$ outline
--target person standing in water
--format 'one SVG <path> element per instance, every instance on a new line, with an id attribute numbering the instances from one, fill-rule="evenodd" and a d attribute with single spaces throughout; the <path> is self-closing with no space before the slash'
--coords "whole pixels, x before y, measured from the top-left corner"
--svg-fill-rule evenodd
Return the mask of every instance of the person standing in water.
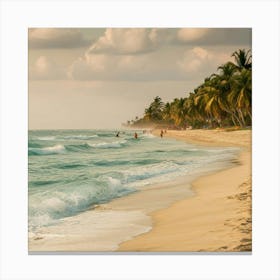
<path id="1" fill-rule="evenodd" d="M 163 135 L 163 130 L 161 130 L 160 136 L 162 139 Z"/>
<path id="2" fill-rule="evenodd" d="M 137 139 L 138 137 L 138 135 L 135 131 L 134 138 Z"/>

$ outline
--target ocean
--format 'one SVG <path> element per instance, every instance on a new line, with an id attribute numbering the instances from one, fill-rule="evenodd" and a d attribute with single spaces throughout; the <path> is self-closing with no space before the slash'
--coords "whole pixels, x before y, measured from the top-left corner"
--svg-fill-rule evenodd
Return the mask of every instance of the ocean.
<path id="1" fill-rule="evenodd" d="M 28 145 L 28 174 L 29 232 L 36 233 L 40 228 L 58 224 L 66 217 L 70 217 L 86 211 L 95 206 L 146 189 L 155 184 L 172 182 L 183 176 L 189 176 L 202 170 L 209 170 L 215 166 L 223 166 L 230 163 L 236 156 L 237 148 L 226 148 L 202 147 L 165 137 L 161 138 L 138 130 L 138 139 L 134 138 L 134 131 L 124 130 L 120 131 L 119 137 L 116 137 L 117 130 L 33 130 L 29 132 Z"/>

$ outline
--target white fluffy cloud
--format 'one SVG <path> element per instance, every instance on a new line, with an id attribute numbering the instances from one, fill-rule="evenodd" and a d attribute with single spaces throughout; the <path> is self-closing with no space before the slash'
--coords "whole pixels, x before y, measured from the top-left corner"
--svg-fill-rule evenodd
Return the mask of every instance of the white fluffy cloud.
<path id="1" fill-rule="evenodd" d="M 29 70 L 29 79 L 34 80 L 56 80 L 65 79 L 67 78 L 66 74 L 66 70 L 60 67 L 53 61 L 52 61 L 45 56 L 42 56 L 38 57 L 33 65 L 30 65 Z"/>
<path id="2" fill-rule="evenodd" d="M 183 28 L 178 30 L 177 37 L 178 41 L 183 42 L 191 42 L 196 41 L 199 39 L 200 39 L 206 35 L 209 30 L 210 29 L 202 28 Z"/>
<path id="3" fill-rule="evenodd" d="M 107 28 L 103 36 L 102 36 L 89 48 L 88 53 L 92 54 L 95 53 L 101 53 L 124 54 L 134 54 L 143 53 L 147 52 L 152 51 L 157 47 L 158 43 L 158 37 L 156 32 L 154 29 L 138 28 Z"/>
<path id="4" fill-rule="evenodd" d="M 232 61 L 232 57 L 230 56 L 230 52 L 215 50 L 217 51 L 210 50 L 200 47 L 195 47 L 190 50 L 186 51 L 181 59 L 177 61 L 177 65 L 188 75 L 196 75 L 202 72 L 208 75 L 212 72 L 212 73 L 216 71 L 218 66 L 228 61 Z M 205 72 L 205 68 L 210 73 Z"/>
<path id="5" fill-rule="evenodd" d="M 185 52 L 182 59 L 177 61 L 178 66 L 184 71 L 187 73 L 191 73 L 196 72 L 204 65 L 204 66 L 208 65 L 211 60 L 212 56 L 213 57 L 211 53 L 210 53 L 205 49 L 198 47 L 196 47 L 188 51 Z"/>
<path id="6" fill-rule="evenodd" d="M 41 56 L 37 58 L 33 65 L 29 66 L 29 78 L 33 80 L 56 80 L 67 79 L 85 81 L 145 81 L 168 80 L 190 80 L 196 77 L 204 77 L 216 71 L 219 65 L 231 59 L 230 56 L 230 51 L 221 52 L 199 47 L 195 47 L 191 49 L 186 49 L 182 46 L 175 49 L 164 49 L 159 52 L 152 52 L 139 55 L 127 55 L 97 54 L 87 53 L 82 57 L 75 60 L 69 68 L 62 67 L 49 59 L 45 56 Z"/>
<path id="7" fill-rule="evenodd" d="M 30 28 L 29 31 L 29 47 L 32 48 L 70 48 L 81 47 L 89 43 L 83 38 L 82 34 L 79 29 L 71 28 Z"/>
<path id="8" fill-rule="evenodd" d="M 68 68 L 64 69 L 44 56 L 39 57 L 35 63 L 30 68 L 30 79 L 65 79 L 66 77 L 72 80 L 97 81 L 108 80 L 115 81 L 129 81 L 174 80 L 190 80 L 196 76 L 199 77 L 208 75 L 214 72 L 220 64 L 224 63 L 229 60 L 232 51 L 236 50 L 236 47 L 223 45 L 216 46 L 204 44 L 206 39 L 211 35 L 211 38 L 228 35 L 227 30 L 221 29 L 211 29 L 193 28 L 189 29 L 165 28 L 108 28 L 79 58 L 69 61 Z M 61 29 L 35 29 L 31 31 L 30 38 L 35 38 L 42 40 L 57 41 L 60 36 Z M 77 36 L 76 30 L 67 30 L 65 37 L 69 38 Z M 228 31 L 235 34 L 237 31 Z M 50 52 L 48 57 L 53 54 Z M 64 42 L 68 41 L 64 38 Z"/>
<path id="9" fill-rule="evenodd" d="M 247 28 L 183 28 L 178 30 L 176 38 L 176 43 L 192 46 L 234 46 L 246 45 L 249 46 L 251 45 L 251 29 Z"/>
<path id="10" fill-rule="evenodd" d="M 107 28 L 103 36 L 102 36 L 89 48 L 88 53 L 91 54 L 104 53 L 118 55 L 140 54 L 154 51 L 161 47 L 171 44 L 184 44 L 195 42 L 202 39 L 208 33 L 209 29 L 201 28 L 184 28 L 180 29 L 172 28 Z"/>
<path id="11" fill-rule="evenodd" d="M 175 39 L 177 29 L 153 28 L 108 28 L 105 32 L 86 52 L 84 56 L 79 58 L 72 64 L 68 72 L 68 76 L 73 79 L 88 80 L 150 80 L 172 79 L 177 73 L 176 64 L 172 59 L 173 54 L 164 55 L 164 51 L 158 49 Z"/>
<path id="12" fill-rule="evenodd" d="M 105 54 L 87 54 L 84 58 L 80 58 L 73 63 L 69 70 L 68 74 L 72 79 L 85 80 L 145 80 L 153 78 L 148 74 L 152 75 L 151 62 L 149 62 L 149 55 L 142 56 L 124 55 L 120 56 Z"/>
<path id="13" fill-rule="evenodd" d="M 230 53 L 222 52 L 214 52 L 205 48 L 197 47 L 188 49 L 181 46 L 174 49 L 167 48 L 157 52 L 146 53 L 141 55 L 126 55 L 96 54 L 88 53 L 82 58 L 80 58 L 74 62 L 69 70 L 69 78 L 76 80 L 122 80 L 130 81 L 169 80 L 188 80 L 198 76 L 204 77 L 217 69 L 220 63 L 224 63 L 230 59 Z"/>

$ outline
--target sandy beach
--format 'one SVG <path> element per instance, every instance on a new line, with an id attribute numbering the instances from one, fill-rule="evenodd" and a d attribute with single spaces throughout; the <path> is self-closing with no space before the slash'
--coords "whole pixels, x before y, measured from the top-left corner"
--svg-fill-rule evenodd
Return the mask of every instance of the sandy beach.
<path id="1" fill-rule="evenodd" d="M 163 137 L 171 137 L 192 144 L 218 147 L 225 146 L 238 146 L 241 151 L 234 161 L 227 165 L 211 166 L 201 173 L 181 177 L 173 182 L 158 183 L 131 194 L 94 207 L 92 209 L 76 215 L 62 219 L 62 223 L 42 228 L 37 234 L 29 234 L 29 252 L 63 252 L 67 251 L 84 252 L 110 252 L 114 251 L 131 252 L 159 252 L 170 251 L 174 252 L 211 251 L 251 251 L 251 149 L 251 130 L 236 131 L 200 130 L 190 130 L 188 131 L 169 131 Z M 159 131 L 154 131 L 155 136 L 159 135 Z"/>
<path id="2" fill-rule="evenodd" d="M 164 137 L 171 137 L 192 143 L 209 146 L 237 146 L 242 148 L 237 164 L 233 167 L 200 178 L 192 182 L 192 188 L 196 195 L 181 201 L 176 202 L 168 208 L 153 212 L 151 215 L 153 223 L 152 230 L 120 245 L 118 251 L 143 251 L 150 252 L 179 251 L 194 252 L 199 251 L 208 252 L 225 251 L 229 252 L 248 251 L 252 251 L 252 239 L 251 200 L 251 130 L 224 131 L 222 130 L 189 130 L 185 131 L 168 131 Z M 159 131 L 154 131 L 154 134 L 159 135 Z"/>

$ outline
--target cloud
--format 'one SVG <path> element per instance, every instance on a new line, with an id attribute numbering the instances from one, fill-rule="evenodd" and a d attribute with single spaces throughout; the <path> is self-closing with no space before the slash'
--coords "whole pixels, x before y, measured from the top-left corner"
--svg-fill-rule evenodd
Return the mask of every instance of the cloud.
<path id="1" fill-rule="evenodd" d="M 32 80 L 58 80 L 65 79 L 67 78 L 66 71 L 66 70 L 61 67 L 60 67 L 54 62 L 50 60 L 45 56 L 42 56 L 38 57 L 34 64 L 29 67 L 29 79 Z"/>
<path id="2" fill-rule="evenodd" d="M 124 55 L 102 54 L 92 54 L 88 53 L 74 62 L 71 66 L 68 73 L 70 78 L 74 80 L 97 80 L 134 81 L 179 80 L 189 80 L 198 77 L 204 77 L 216 71 L 218 66 L 223 63 L 229 61 L 230 57 L 231 51 L 215 51 L 200 47 L 186 48 L 181 46 L 174 48 L 166 48 L 156 52 L 147 53 L 140 55 Z"/>
<path id="3" fill-rule="evenodd" d="M 213 56 L 211 53 L 210 53 L 205 49 L 198 47 L 196 47 L 189 51 L 186 51 L 183 56 L 182 59 L 178 60 L 177 63 L 180 68 L 187 73 L 191 73 L 196 72 L 202 67 L 202 65 L 206 66 L 211 60 Z"/>
<path id="4" fill-rule="evenodd" d="M 205 36 L 209 30 L 210 29 L 200 28 L 181 28 L 183 29 L 179 29 L 177 34 L 177 38 L 179 42 L 189 42 L 196 41 L 201 38 Z"/>
<path id="5" fill-rule="evenodd" d="M 82 32 L 78 29 L 72 28 L 30 28 L 29 31 L 29 35 L 28 39 L 30 48 L 75 48 L 84 46 L 89 45 L 89 42 L 83 38 Z"/>
<path id="6" fill-rule="evenodd" d="M 249 28 L 183 28 L 178 30 L 176 39 L 178 44 L 186 44 L 190 46 L 201 45 L 199 46 L 230 45 L 246 45 L 251 46 L 251 40 L 252 30 Z"/>
<path id="7" fill-rule="evenodd" d="M 89 48 L 88 53 L 91 54 L 106 53 L 122 55 L 135 54 L 144 53 L 149 52 L 155 50 L 158 45 L 158 37 L 156 32 L 154 29 L 138 28 L 107 28 L 103 36 L 102 36 Z"/>
<path id="8" fill-rule="evenodd" d="M 92 29 L 99 38 L 91 45 L 88 51 L 91 53 L 107 53 L 117 55 L 140 54 L 154 51 L 166 45 L 181 44 L 185 44 L 190 46 L 199 45 L 207 46 L 208 45 L 236 45 L 240 44 L 251 45 L 251 28 L 160 28 L 107 28 L 103 34 L 99 36 L 100 32 L 104 29 Z M 85 39 L 85 29 L 73 28 L 29 28 L 29 48 L 76 48 L 90 45 L 89 39 Z"/>
<path id="9" fill-rule="evenodd" d="M 102 36 L 93 43 L 86 53 L 91 54 L 101 54 L 124 55 L 132 55 L 143 54 L 159 50 L 160 48 L 177 45 L 195 46 L 230 45 L 251 44 L 251 29 L 245 28 L 163 28 L 107 28 Z"/>
<path id="10" fill-rule="evenodd" d="M 90 54 L 86 53 L 85 57 L 77 59 L 71 66 L 69 70 L 68 74 L 71 79 L 86 80 L 136 80 L 147 79 L 147 72 L 151 72 L 149 71 L 150 66 L 148 60 L 148 56 L 141 56 L 125 55 L 119 56 L 108 54 Z"/>
<path id="11" fill-rule="evenodd" d="M 177 63 L 178 67 L 188 75 L 188 77 L 197 75 L 200 73 L 206 73 L 203 75 L 208 75 L 211 73 L 216 72 L 218 66 L 227 62 L 228 61 L 233 61 L 232 57 L 230 56 L 231 52 L 217 50 L 215 51 L 200 47 L 195 47 L 190 50 L 184 52 L 182 59 L 178 60 Z"/>
<path id="12" fill-rule="evenodd" d="M 103 36 L 102 36 L 89 48 L 88 53 L 91 54 L 102 54 L 127 55 L 141 54 L 155 51 L 164 46 L 172 44 L 184 44 L 195 42 L 199 39 L 203 38 L 207 33 L 209 29 L 201 28 L 184 28 L 180 29 L 174 28 L 107 28 Z"/>
<path id="13" fill-rule="evenodd" d="M 63 79 L 68 78 L 72 80 L 97 81 L 134 81 L 177 80 L 190 79 L 196 76 L 207 75 L 216 71 L 219 65 L 229 60 L 231 53 L 237 49 L 236 45 L 227 43 L 239 34 L 241 38 L 250 41 L 250 29 L 212 29 L 194 28 L 188 29 L 184 28 L 180 29 L 174 28 L 108 28 L 104 32 L 80 57 L 71 62 L 67 69 L 61 67 L 49 59 L 45 56 L 39 57 L 35 63 L 30 68 L 30 79 Z M 32 31 L 38 33 L 35 37 L 44 40 L 47 38 L 59 38 L 57 31 L 61 32 L 61 29 L 41 29 Z"/>

